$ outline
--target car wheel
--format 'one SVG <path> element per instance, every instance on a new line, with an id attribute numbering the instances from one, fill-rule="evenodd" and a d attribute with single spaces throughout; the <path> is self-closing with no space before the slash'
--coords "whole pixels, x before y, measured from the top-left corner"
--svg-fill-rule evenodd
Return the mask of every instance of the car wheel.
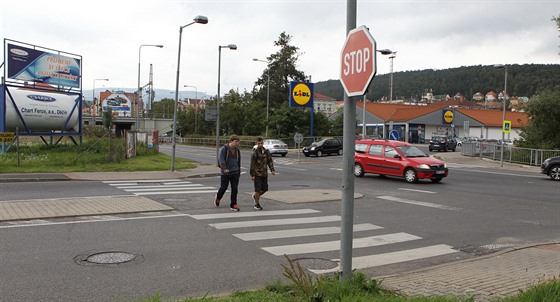
<path id="1" fill-rule="evenodd" d="M 429 152 L 432 152 L 432 150 L 433 149 L 429 148 Z"/>
<path id="2" fill-rule="evenodd" d="M 551 179 L 556 180 L 560 180 L 560 165 L 554 165 L 556 166 L 552 166 L 549 170 L 549 175 Z"/>
<path id="3" fill-rule="evenodd" d="M 338 155 L 343 155 L 343 150 L 341 149 L 338 150 Z"/>
<path id="4" fill-rule="evenodd" d="M 355 163 L 354 170 L 354 175 L 357 177 L 362 177 L 364 175 L 364 171 L 362 166 L 358 163 Z"/>
<path id="5" fill-rule="evenodd" d="M 452 150 L 452 152 L 455 152 L 456 151 L 456 147 L 455 146 Z"/>
<path id="6" fill-rule="evenodd" d="M 317 151 L 316 155 L 318 156 L 316 157 L 322 157 L 323 153 L 321 151 Z"/>
<path id="7" fill-rule="evenodd" d="M 411 168 L 409 168 L 404 171 L 404 177 L 407 182 L 412 183 L 416 183 L 418 179 L 417 174 L 415 170 Z"/>
<path id="8" fill-rule="evenodd" d="M 443 179 L 438 177 L 436 178 L 431 178 L 431 181 L 434 183 L 438 183 Z"/>

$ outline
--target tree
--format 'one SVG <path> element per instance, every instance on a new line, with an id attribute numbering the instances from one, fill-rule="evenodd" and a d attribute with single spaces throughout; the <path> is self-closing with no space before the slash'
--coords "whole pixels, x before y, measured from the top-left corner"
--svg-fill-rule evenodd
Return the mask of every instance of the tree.
<path id="1" fill-rule="evenodd" d="M 560 86 L 553 90 L 544 91 L 532 99 L 528 104 L 526 109 L 529 119 L 528 124 L 522 127 L 522 131 L 520 134 L 521 139 L 519 145 L 523 147 L 547 149 L 560 149 L 560 119 L 558 118 L 560 115 Z"/>

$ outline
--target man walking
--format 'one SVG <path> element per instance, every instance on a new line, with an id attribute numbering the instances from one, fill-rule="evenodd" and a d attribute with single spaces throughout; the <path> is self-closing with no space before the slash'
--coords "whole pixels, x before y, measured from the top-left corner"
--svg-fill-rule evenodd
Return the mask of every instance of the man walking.
<path id="1" fill-rule="evenodd" d="M 256 142 L 257 147 L 252 154 L 251 158 L 250 173 L 251 178 L 254 183 L 254 188 L 255 192 L 252 196 L 254 203 L 254 209 L 258 210 L 262 210 L 260 203 L 260 198 L 264 193 L 268 191 L 268 168 L 274 176 L 275 175 L 275 171 L 272 158 L 270 151 L 264 148 L 264 144 L 263 139 L 259 137 Z"/>
<path id="2" fill-rule="evenodd" d="M 239 208 L 237 204 L 238 186 L 240 177 L 241 167 L 241 160 L 240 151 L 238 147 L 239 141 L 239 137 L 236 135 L 232 135 L 229 140 L 229 143 L 224 145 L 219 152 L 219 158 L 218 160 L 221 171 L 220 178 L 220 187 L 216 195 L 214 203 L 217 208 L 220 204 L 220 202 L 227 189 L 229 184 L 231 184 L 231 192 L 230 209 L 233 211 L 239 211 Z"/>

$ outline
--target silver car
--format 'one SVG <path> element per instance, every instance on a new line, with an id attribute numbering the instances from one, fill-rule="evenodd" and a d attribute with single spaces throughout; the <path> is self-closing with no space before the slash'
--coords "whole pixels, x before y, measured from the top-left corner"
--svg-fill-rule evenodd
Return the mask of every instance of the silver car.
<path id="1" fill-rule="evenodd" d="M 287 156 L 288 150 L 288 145 L 282 141 L 281 140 L 273 139 L 267 139 L 263 140 L 263 145 L 265 149 L 269 150 L 269 151 L 272 155 L 275 154 L 279 154 L 283 157 Z M 256 144 L 253 148 L 254 151 L 257 147 L 257 145 Z"/>

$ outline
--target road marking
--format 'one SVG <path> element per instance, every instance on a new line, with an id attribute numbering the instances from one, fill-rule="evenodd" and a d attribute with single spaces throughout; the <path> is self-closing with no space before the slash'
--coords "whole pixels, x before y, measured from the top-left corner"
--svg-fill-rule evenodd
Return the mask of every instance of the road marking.
<path id="1" fill-rule="evenodd" d="M 108 184 L 115 184 L 134 183 L 152 183 L 169 182 L 173 182 L 182 181 L 179 179 L 161 179 L 156 180 L 119 180 L 103 181 L 101 182 Z"/>
<path id="2" fill-rule="evenodd" d="M 331 216 L 324 216 L 316 217 L 300 218 L 284 219 L 264 220 L 248 221 L 232 222 L 222 223 L 208 224 L 217 229 L 229 229 L 233 228 L 256 227 L 286 225 L 313 223 L 317 223 L 339 221 L 341 220 L 340 216 L 336 215 Z"/>
<path id="3" fill-rule="evenodd" d="M 208 190 L 188 191 L 181 191 L 161 192 L 131 192 L 139 196 L 152 195 L 160 195 L 179 194 L 194 194 L 211 193 L 215 193 L 217 189 L 212 187 L 205 187 L 200 189 L 210 188 L 213 190 Z"/>
<path id="4" fill-rule="evenodd" d="M 459 252 L 450 246 L 443 244 L 436 245 L 412 249 L 375 255 L 356 257 L 352 258 L 352 269 L 362 269 L 397 263 L 444 255 Z M 321 274 L 340 271 L 340 267 L 327 270 L 316 270 L 311 269 L 309 270 L 317 274 Z M 333 259 L 333 261 L 339 261 L 339 259 Z"/>
<path id="5" fill-rule="evenodd" d="M 256 232 L 233 234 L 235 236 L 245 241 L 267 240 L 272 239 L 290 238 L 332 234 L 341 234 L 341 227 L 320 227 L 318 228 L 312 228 L 296 229 L 284 230 Z M 365 224 L 358 224 L 353 226 L 353 230 L 354 232 L 371 230 L 382 229 L 382 227 L 367 223 Z"/>
<path id="6" fill-rule="evenodd" d="M 143 187 L 133 188 L 124 188 L 124 191 L 131 192 L 138 192 L 155 191 L 159 191 L 180 190 L 187 190 L 187 191 L 191 190 L 202 189 L 202 190 L 215 189 L 214 187 L 204 187 L 203 185 L 197 184 L 196 185 L 188 186 L 169 186 L 153 188 L 151 187 L 147 188 Z"/>
<path id="7" fill-rule="evenodd" d="M 413 189 L 403 188 L 399 188 L 399 190 L 409 191 L 416 192 L 432 194 L 434 194 L 438 192 L 431 191 L 421 190 Z"/>
<path id="8" fill-rule="evenodd" d="M 458 211 L 460 210 L 460 208 L 452 207 L 426 202 L 417 201 L 405 199 L 400 198 L 391 196 L 377 196 L 378 199 L 382 199 L 392 201 L 409 204 L 422 206 L 436 208 L 445 210 Z"/>
<path id="9" fill-rule="evenodd" d="M 115 181 L 104 181 L 102 182 L 116 188 L 121 189 L 127 192 L 130 192 L 137 196 L 154 195 L 188 194 L 216 193 L 217 188 L 200 184 L 193 183 L 189 181 L 184 181 L 177 179 L 166 179 L 164 180 L 137 180 Z"/>
<path id="10" fill-rule="evenodd" d="M 310 209 L 300 209 L 296 210 L 288 210 L 266 211 L 258 211 L 230 213 L 203 214 L 195 215 L 188 215 L 196 220 L 219 219 L 230 219 L 234 217 L 251 217 L 270 216 L 283 215 L 306 214 L 317 213 L 321 212 L 316 210 Z"/>
<path id="11" fill-rule="evenodd" d="M 332 241 L 309 243 L 289 245 L 266 247 L 260 248 L 276 256 L 313 253 L 339 250 L 341 245 L 340 240 Z M 362 248 L 371 247 L 390 244 L 408 241 L 421 239 L 421 237 L 401 232 L 401 233 L 388 234 L 361 238 L 354 238 L 352 248 Z"/>

